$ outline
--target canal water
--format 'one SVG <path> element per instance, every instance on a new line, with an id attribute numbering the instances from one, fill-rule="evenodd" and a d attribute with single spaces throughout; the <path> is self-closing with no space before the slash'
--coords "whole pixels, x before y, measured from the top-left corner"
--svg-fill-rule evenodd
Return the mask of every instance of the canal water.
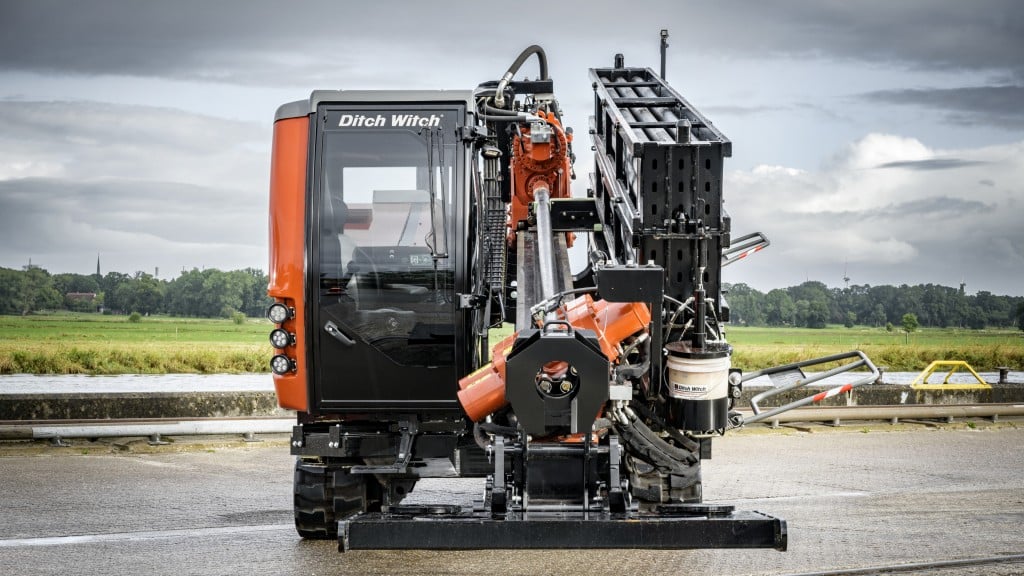
<path id="1" fill-rule="evenodd" d="M 101 393 L 176 392 L 244 391 L 274 391 L 272 377 L 269 373 L 259 374 L 213 374 L 209 375 L 187 374 L 89 376 L 81 375 L 32 375 L 20 374 L 0 376 L 0 394 L 68 394 Z M 919 373 L 910 372 L 884 372 L 885 384 L 910 384 Z M 860 373 L 853 372 L 827 379 L 817 384 L 822 386 L 846 384 L 858 378 Z M 970 383 L 976 381 L 970 373 L 957 372 L 950 381 L 956 383 Z M 1009 372 L 1009 383 L 1024 384 L 1024 371 Z M 980 372 L 981 376 L 989 383 L 998 382 L 998 372 Z M 767 377 L 762 377 L 747 383 L 748 386 L 772 386 Z M 941 383 L 945 376 L 945 372 L 937 372 L 929 378 L 929 383 Z"/>
<path id="2" fill-rule="evenodd" d="M 87 375 L 34 375 L 20 374 L 0 376 L 0 394 L 56 394 L 166 392 L 255 391 L 274 391 L 271 373 L 257 374 L 211 374 L 207 375 L 189 374 L 85 376 Z"/>

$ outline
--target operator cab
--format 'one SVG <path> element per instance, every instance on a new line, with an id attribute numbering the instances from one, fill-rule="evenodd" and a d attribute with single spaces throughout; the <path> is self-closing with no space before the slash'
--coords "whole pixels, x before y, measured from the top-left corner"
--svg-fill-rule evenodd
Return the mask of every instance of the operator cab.
<path id="1" fill-rule="evenodd" d="M 455 398 L 458 365 L 464 362 L 458 346 L 461 315 L 456 307 L 462 276 L 459 263 L 466 253 L 464 226 L 466 151 L 457 134 L 467 121 L 467 102 L 446 92 L 431 93 L 437 101 L 396 101 L 404 94 L 342 92 L 319 94 L 311 166 L 309 261 L 308 284 L 314 291 L 312 317 L 315 366 L 314 403 L 324 409 L 389 407 L 401 404 L 414 408 L 458 408 Z"/>

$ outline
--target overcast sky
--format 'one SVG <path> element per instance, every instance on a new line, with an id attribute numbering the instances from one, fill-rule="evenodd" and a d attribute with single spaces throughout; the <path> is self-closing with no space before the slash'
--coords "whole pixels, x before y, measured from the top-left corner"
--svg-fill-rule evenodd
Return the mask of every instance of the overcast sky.
<path id="1" fill-rule="evenodd" d="M 191 267 L 266 268 L 266 212 L 272 118 L 278 104 L 307 97 L 314 88 L 388 89 L 467 88 L 500 76 L 523 47 L 535 42 L 544 46 L 567 121 L 583 137 L 592 100 L 587 68 L 610 66 L 615 52 L 624 52 L 627 65 L 658 67 L 658 29 L 671 30 L 667 79 L 734 142 L 734 156 L 726 164 L 725 199 L 736 233 L 761 230 L 773 240 L 771 248 L 727 269 L 724 279 L 766 290 L 812 279 L 842 287 L 844 270 L 853 284 L 968 283 L 968 292 L 1024 293 L 1024 1 L 999 1 L 611 1 L 486 3 L 475 1 L 395 2 L 174 2 L 1 0 L 0 5 L 0 266 L 18 268 L 31 261 L 53 272 L 92 273 L 99 252 L 104 271 L 145 271 L 168 279 Z M 591 171 L 591 156 L 580 153 L 576 172 Z M 536 75 L 532 61 L 522 73 Z"/>

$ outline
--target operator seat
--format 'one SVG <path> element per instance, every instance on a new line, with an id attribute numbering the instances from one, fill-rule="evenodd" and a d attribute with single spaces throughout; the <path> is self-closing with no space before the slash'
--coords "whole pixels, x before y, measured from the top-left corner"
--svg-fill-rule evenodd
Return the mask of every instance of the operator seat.
<path id="1" fill-rule="evenodd" d="M 321 277 L 326 279 L 337 280 L 336 286 L 347 287 L 351 283 L 353 271 L 349 269 L 357 244 L 353 239 L 344 233 L 346 223 L 348 219 L 348 206 L 340 197 L 329 193 L 328 201 L 324 203 L 323 208 L 324 213 L 321 219 L 322 225 L 320 231 L 320 263 Z"/>

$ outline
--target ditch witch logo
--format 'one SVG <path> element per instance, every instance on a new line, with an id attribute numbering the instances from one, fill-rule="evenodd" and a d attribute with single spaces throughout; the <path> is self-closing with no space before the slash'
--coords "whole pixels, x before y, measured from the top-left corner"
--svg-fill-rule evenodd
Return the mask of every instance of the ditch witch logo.
<path id="1" fill-rule="evenodd" d="M 414 114 L 391 114 L 386 116 L 382 114 L 371 115 L 357 114 L 342 114 L 337 127 L 372 127 L 385 128 L 392 127 L 396 128 L 411 127 L 427 128 L 440 126 L 443 116 L 439 114 L 422 115 Z"/>

